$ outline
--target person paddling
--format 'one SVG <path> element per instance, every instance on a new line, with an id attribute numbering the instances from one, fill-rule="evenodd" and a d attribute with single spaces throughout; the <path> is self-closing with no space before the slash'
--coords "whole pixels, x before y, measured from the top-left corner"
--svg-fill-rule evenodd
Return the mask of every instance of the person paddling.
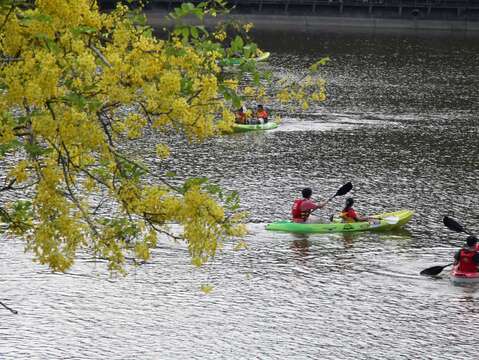
<path id="1" fill-rule="evenodd" d="M 241 124 L 247 124 L 247 116 L 244 108 L 242 107 L 240 108 L 239 108 L 235 114 L 236 119 L 235 120 L 236 123 Z"/>
<path id="2" fill-rule="evenodd" d="M 311 200 L 312 192 L 312 188 L 303 188 L 302 193 L 303 199 L 297 199 L 294 201 L 291 213 L 292 213 L 292 218 L 293 222 L 301 223 L 308 222 L 309 217 L 312 212 L 317 209 L 323 208 L 327 203 L 327 201 L 323 201 L 318 204 Z"/>
<path id="3" fill-rule="evenodd" d="M 267 123 L 268 121 L 268 112 L 264 109 L 263 105 L 258 105 L 256 111 L 256 117 L 259 121 L 261 123 Z"/>
<path id="4" fill-rule="evenodd" d="M 477 246 L 478 244 L 478 237 L 471 235 L 466 239 L 466 243 L 464 247 L 457 251 L 454 257 L 455 260 L 454 265 L 457 266 L 457 271 L 467 273 L 475 273 L 479 272 L 479 251 Z"/>
<path id="5" fill-rule="evenodd" d="M 343 222 L 350 223 L 354 222 L 363 221 L 378 220 L 367 216 L 364 216 L 357 214 L 353 207 L 354 201 L 354 199 L 350 197 L 346 199 L 346 203 L 344 208 L 341 213 L 340 216 L 343 220 Z"/>

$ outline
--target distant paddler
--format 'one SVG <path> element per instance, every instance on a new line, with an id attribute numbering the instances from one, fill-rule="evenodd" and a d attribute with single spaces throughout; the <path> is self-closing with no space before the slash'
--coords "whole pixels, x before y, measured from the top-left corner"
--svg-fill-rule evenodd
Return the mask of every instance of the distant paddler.
<path id="1" fill-rule="evenodd" d="M 235 122 L 239 124 L 247 124 L 248 122 L 246 110 L 244 106 L 241 106 L 235 113 Z"/>
<path id="2" fill-rule="evenodd" d="M 269 116 L 268 112 L 264 109 L 263 105 L 259 104 L 257 107 L 256 112 L 256 117 L 260 123 L 267 123 L 268 121 L 268 116 Z"/>
<path id="3" fill-rule="evenodd" d="M 466 239 L 466 243 L 461 249 L 456 252 L 454 257 L 455 261 L 454 263 L 456 271 L 463 273 L 473 274 L 478 273 L 479 269 L 479 251 L 478 240 L 476 236 L 472 235 Z"/>
<path id="4" fill-rule="evenodd" d="M 477 281 L 479 280 L 479 249 L 478 238 L 470 233 L 464 226 L 449 216 L 445 216 L 443 220 L 445 226 L 454 231 L 469 234 L 466 240 L 466 244 L 454 254 L 454 262 L 444 265 L 435 266 L 422 270 L 419 274 L 424 275 L 435 276 L 442 272 L 445 268 L 454 265 L 454 266 L 451 272 L 451 279 L 454 281 L 460 281 L 464 280 Z"/>

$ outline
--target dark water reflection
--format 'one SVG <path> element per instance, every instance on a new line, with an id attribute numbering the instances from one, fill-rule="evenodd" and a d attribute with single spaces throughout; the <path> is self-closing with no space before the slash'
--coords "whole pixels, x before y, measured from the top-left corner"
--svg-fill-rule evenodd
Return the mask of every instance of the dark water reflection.
<path id="1" fill-rule="evenodd" d="M 21 312 L 17 317 L 0 310 L 0 359 L 34 358 L 195 359 L 255 358 L 268 359 L 464 359 L 478 357 L 471 330 L 476 328 L 479 297 L 478 287 L 453 286 L 445 276 L 434 280 L 418 276 L 419 271 L 434 264 L 449 264 L 454 250 L 463 243 L 465 235 L 452 233 L 441 224 L 442 216 L 449 213 L 479 232 L 478 181 L 479 40 L 470 37 L 385 34 L 260 34 L 259 43 L 273 51 L 270 66 L 273 71 L 293 77 L 320 56 L 330 55 L 333 61 L 323 69 L 331 98 L 326 103 L 301 114 L 293 109 L 274 107 L 284 122 L 278 129 L 262 134 L 239 134 L 217 138 L 200 145 L 187 145 L 181 138 L 176 140 L 172 160 L 158 166 L 158 171 L 174 167 L 180 176 L 207 176 L 228 188 L 240 191 L 243 209 L 250 213 L 249 251 L 234 252 L 230 243 L 214 262 L 199 270 L 189 266 L 187 252 L 183 245 L 162 243 L 150 264 L 133 270 L 128 279 L 109 279 L 101 263 L 93 265 L 86 259 L 80 261 L 70 275 L 58 276 L 30 263 L 16 239 L 0 242 L 1 298 Z M 365 213 L 407 208 L 417 212 L 407 229 L 391 233 L 308 235 L 266 232 L 264 224 L 288 216 L 292 200 L 304 186 L 312 186 L 318 198 L 330 196 L 345 182 L 352 181 L 358 210 Z M 207 297 L 197 290 L 202 283 L 212 283 L 216 289 Z M 322 215 L 328 215 L 341 208 L 343 199 L 335 200 Z M 138 148 L 148 162 L 150 142 Z"/>

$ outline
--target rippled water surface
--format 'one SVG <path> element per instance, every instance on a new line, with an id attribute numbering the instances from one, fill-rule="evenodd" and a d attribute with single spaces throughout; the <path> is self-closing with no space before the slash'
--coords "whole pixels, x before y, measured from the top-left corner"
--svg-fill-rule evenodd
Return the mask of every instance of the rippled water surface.
<path id="1" fill-rule="evenodd" d="M 102 265 L 82 257 L 68 275 L 58 275 L 32 263 L 18 239 L 3 239 L 0 243 L 0 299 L 20 312 L 15 316 L 0 307 L 0 359 L 307 359 L 477 359 L 477 346 L 474 342 L 479 310 L 479 286 L 453 286 L 445 275 L 436 279 L 420 277 L 418 271 L 433 265 L 450 263 L 453 253 L 463 242 L 466 236 L 450 232 L 441 223 L 442 215 L 449 214 L 478 231 L 479 145 L 478 136 L 479 38 L 447 35 L 349 34 L 278 34 L 258 33 L 258 42 L 273 51 L 268 67 L 280 74 L 294 76 L 320 56 L 329 55 L 333 61 L 323 69 L 330 96 L 326 103 L 304 113 L 279 107 L 275 111 L 283 120 L 280 127 L 270 132 L 224 136 L 199 145 L 188 145 L 178 140 L 170 164 L 182 176 L 208 176 L 228 189 L 239 189 L 243 208 L 250 212 L 248 251 L 233 251 L 229 242 L 214 261 L 201 269 L 191 268 L 185 246 L 166 242 L 156 249 L 152 263 L 131 270 L 127 278 L 110 278 Z M 305 185 L 314 188 L 316 198 L 329 197 L 345 182 L 353 181 L 357 209 L 365 214 L 405 208 L 417 211 L 410 224 L 399 232 L 302 236 L 264 231 L 265 223 L 288 217 L 292 200 Z M 340 209 L 344 199 L 336 199 L 323 214 L 328 215 Z M 201 284 L 213 284 L 214 291 L 207 296 L 198 290 Z"/>

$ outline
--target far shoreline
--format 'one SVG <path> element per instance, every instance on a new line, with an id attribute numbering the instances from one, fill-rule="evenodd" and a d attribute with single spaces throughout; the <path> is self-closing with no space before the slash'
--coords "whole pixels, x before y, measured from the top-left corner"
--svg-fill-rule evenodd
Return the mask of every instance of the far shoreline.
<path id="1" fill-rule="evenodd" d="M 455 20 L 404 19 L 355 17 L 331 16 L 274 14 L 260 13 L 262 14 L 241 13 L 237 13 L 228 14 L 228 18 L 242 22 L 249 22 L 253 23 L 256 30 L 278 30 L 296 32 L 314 32 L 318 31 L 353 32 L 375 32 L 375 31 L 400 33 L 401 32 L 411 33 L 420 32 L 428 33 L 428 32 L 463 35 L 479 35 L 479 21 Z M 163 27 L 171 25 L 164 17 L 168 14 L 168 10 L 158 9 L 145 10 L 148 22 L 152 27 Z M 227 18 L 224 16 L 221 17 L 205 19 L 205 25 L 211 26 Z M 192 24 L 197 19 L 191 19 Z"/>

